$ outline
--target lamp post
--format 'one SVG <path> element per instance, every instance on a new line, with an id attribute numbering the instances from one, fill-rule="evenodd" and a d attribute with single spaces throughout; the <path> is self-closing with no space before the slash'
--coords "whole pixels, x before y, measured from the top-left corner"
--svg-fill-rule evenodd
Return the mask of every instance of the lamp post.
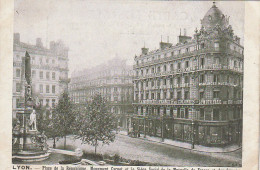
<path id="1" fill-rule="evenodd" d="M 194 126 L 195 124 L 193 118 L 192 120 L 192 124 L 191 122 L 192 128 L 192 145 L 191 149 L 194 149 L 195 141 L 195 130 Z"/>
<path id="2" fill-rule="evenodd" d="M 238 124 L 238 146 L 241 147 L 242 143 L 242 137 L 241 133 L 242 129 L 241 127 L 242 121 L 243 120 L 239 119 Z"/>
<path id="3" fill-rule="evenodd" d="M 144 138 L 146 138 L 146 118 L 144 116 Z"/>
<path id="4" fill-rule="evenodd" d="M 162 142 L 164 142 L 164 115 L 162 112 L 161 117 L 161 134 Z"/>

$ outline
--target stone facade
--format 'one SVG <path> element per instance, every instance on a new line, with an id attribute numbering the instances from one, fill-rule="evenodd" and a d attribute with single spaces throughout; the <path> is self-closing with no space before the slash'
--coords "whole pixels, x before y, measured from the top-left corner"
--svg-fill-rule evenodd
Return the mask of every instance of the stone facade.
<path id="1" fill-rule="evenodd" d="M 134 74 L 135 72 L 134 85 L 134 105 L 135 115 L 132 119 L 133 132 L 137 135 L 142 134 L 183 141 L 203 145 L 225 145 L 233 143 L 241 144 L 242 122 L 243 69 L 243 62 L 244 58 L 242 45 L 240 43 L 240 38 L 234 35 L 232 27 L 229 23 L 229 17 L 223 15 L 214 3 L 201 21 L 201 28 L 195 31 L 193 37 L 187 36 L 185 31 L 184 35 L 180 35 L 177 45 L 173 45 L 168 42 L 160 42 L 160 49 L 149 52 L 149 48 L 142 48 L 142 54 L 135 57 Z"/>
<path id="2" fill-rule="evenodd" d="M 64 90 L 67 90 L 69 81 L 68 76 L 68 49 L 61 41 L 55 42 L 50 42 L 50 49 L 44 48 L 40 38 L 36 38 L 36 45 L 31 45 L 20 41 L 20 34 L 15 32 L 14 36 L 13 51 L 13 117 L 16 117 L 16 113 L 19 108 L 24 101 L 24 87 L 25 83 L 24 68 L 24 62 L 25 52 L 27 51 L 31 57 L 32 83 L 32 87 L 33 97 L 35 98 L 36 102 L 40 102 L 43 106 L 46 106 L 50 108 L 57 104 L 59 96 Z"/>
<path id="3" fill-rule="evenodd" d="M 98 92 L 104 97 L 105 97 L 110 106 L 111 112 L 118 114 L 119 116 L 118 124 L 120 127 L 127 128 L 129 123 L 128 120 L 129 115 L 133 113 L 133 109 L 132 105 L 133 99 L 132 69 L 132 67 L 126 64 L 126 61 L 119 58 L 114 58 L 106 63 L 93 68 L 73 73 L 71 78 L 71 82 L 69 86 L 69 91 L 71 99 L 75 103 L 82 104 L 86 104 L 91 98 L 94 94 Z"/>

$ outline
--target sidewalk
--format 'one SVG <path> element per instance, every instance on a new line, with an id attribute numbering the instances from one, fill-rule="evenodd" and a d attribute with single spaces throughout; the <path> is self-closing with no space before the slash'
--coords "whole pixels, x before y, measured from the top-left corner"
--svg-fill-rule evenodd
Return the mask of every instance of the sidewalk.
<path id="1" fill-rule="evenodd" d="M 192 148 L 192 145 L 189 143 L 179 141 L 175 141 L 170 139 L 164 139 L 164 141 L 159 137 L 148 136 L 148 134 L 145 138 L 143 134 L 141 134 L 139 138 L 139 139 L 144 140 L 150 141 L 158 143 L 170 145 L 178 147 L 195 151 L 211 153 L 223 153 L 232 152 L 240 149 L 242 148 L 237 145 L 232 145 L 228 146 L 221 148 L 223 147 L 210 147 L 199 145 L 194 145 L 194 149 L 190 149 Z M 119 131 L 118 134 L 128 136 L 126 131 Z"/>

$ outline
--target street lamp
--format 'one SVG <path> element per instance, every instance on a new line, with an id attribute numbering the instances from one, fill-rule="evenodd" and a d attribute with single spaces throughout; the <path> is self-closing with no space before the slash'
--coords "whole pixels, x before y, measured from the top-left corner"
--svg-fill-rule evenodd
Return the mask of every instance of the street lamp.
<path id="1" fill-rule="evenodd" d="M 193 119 L 191 124 L 192 126 L 192 148 L 190 149 L 194 149 L 195 141 L 194 137 L 195 139 L 195 130 L 194 126 L 195 124 Z"/>
<path id="2" fill-rule="evenodd" d="M 163 129 L 164 123 L 164 114 L 162 114 L 161 117 L 161 134 L 162 142 L 164 142 L 164 127 Z"/>

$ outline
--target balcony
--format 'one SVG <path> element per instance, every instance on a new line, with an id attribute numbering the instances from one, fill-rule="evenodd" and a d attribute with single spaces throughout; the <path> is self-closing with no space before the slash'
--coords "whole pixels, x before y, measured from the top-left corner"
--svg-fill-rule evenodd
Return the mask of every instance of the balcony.
<path id="1" fill-rule="evenodd" d="M 218 104 L 222 104 L 222 101 L 220 100 L 200 100 L 199 103 L 201 105 L 207 105 Z"/>
<path id="2" fill-rule="evenodd" d="M 166 85 L 162 85 L 161 87 L 160 85 L 160 89 L 167 89 L 167 86 Z"/>
<path id="3" fill-rule="evenodd" d="M 153 100 L 149 99 L 147 100 L 136 100 L 135 99 L 134 104 L 143 104 L 160 105 L 213 105 L 230 104 L 228 105 L 235 104 L 243 104 L 243 101 L 241 100 L 226 100 L 224 101 L 216 99 L 206 100 L 202 99 L 204 100 L 170 100 L 166 99 L 162 100 Z"/>
<path id="4" fill-rule="evenodd" d="M 197 71 L 203 71 L 220 70 L 228 70 L 233 71 L 239 73 L 243 73 L 243 69 L 241 68 L 230 66 L 223 66 L 220 64 L 210 64 L 212 65 L 199 66 L 191 67 L 183 69 L 179 69 L 170 71 L 157 73 L 153 73 L 141 76 L 135 76 L 136 81 L 137 80 L 140 79 L 144 79 L 156 77 L 167 76 L 179 74 L 183 73 L 187 73 Z"/>
<path id="5" fill-rule="evenodd" d="M 200 85 L 198 86 L 231 86 L 236 87 L 240 85 L 237 84 L 225 82 L 203 82 L 198 84 Z"/>
<path id="6" fill-rule="evenodd" d="M 153 86 L 152 89 L 159 89 L 159 86 Z"/>
<path id="7" fill-rule="evenodd" d="M 194 104 L 195 102 L 195 100 L 170 100 L 164 99 L 166 100 L 143 100 L 137 101 L 141 104 Z"/>
<path id="8" fill-rule="evenodd" d="M 185 83 L 181 84 L 182 89 L 183 88 L 188 87 L 190 87 L 190 83 Z"/>

